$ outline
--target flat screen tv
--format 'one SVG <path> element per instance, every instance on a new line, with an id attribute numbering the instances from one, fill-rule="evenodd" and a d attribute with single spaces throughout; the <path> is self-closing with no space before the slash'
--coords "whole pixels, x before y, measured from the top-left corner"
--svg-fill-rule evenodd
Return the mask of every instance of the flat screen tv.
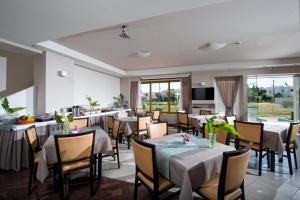
<path id="1" fill-rule="evenodd" d="M 192 88 L 192 100 L 214 100 L 214 88 L 212 87 L 210 88 Z"/>

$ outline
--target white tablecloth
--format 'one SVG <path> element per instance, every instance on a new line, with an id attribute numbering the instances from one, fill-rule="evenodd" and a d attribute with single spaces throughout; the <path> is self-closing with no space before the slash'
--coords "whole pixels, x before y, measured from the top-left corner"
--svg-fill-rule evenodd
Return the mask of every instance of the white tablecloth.
<path id="1" fill-rule="evenodd" d="M 57 162 L 57 158 L 54 139 L 53 135 L 52 134 L 47 140 L 43 146 L 41 153 L 41 158 L 38 164 L 37 175 L 36 175 L 38 179 L 42 182 L 45 180 L 49 173 L 48 169 L 48 165 L 50 164 L 54 164 Z M 91 130 L 96 130 L 94 148 L 94 154 L 98 154 L 102 153 L 103 154 L 107 154 L 111 153 L 112 149 L 110 139 L 107 134 L 103 129 L 95 128 L 89 128 L 90 131 Z M 81 131 L 84 131 L 88 130 L 88 128 L 85 129 Z M 58 132 L 54 133 L 55 134 Z"/>
<path id="2" fill-rule="evenodd" d="M 131 135 L 133 131 L 136 131 L 137 129 L 137 118 L 135 117 L 125 117 L 123 118 L 119 118 L 120 122 L 121 122 L 120 127 L 120 128 L 124 130 L 124 135 L 127 136 Z"/>
<path id="3" fill-rule="evenodd" d="M 207 146 L 202 148 L 196 149 L 177 155 L 172 156 L 170 159 L 170 181 L 181 188 L 179 200 L 193 200 L 192 192 L 202 184 L 207 181 L 220 172 L 222 163 L 223 156 L 223 152 L 227 151 L 236 150 L 232 147 L 218 143 L 212 148 L 208 148 L 208 140 L 207 142 Z M 181 138 L 180 134 L 173 134 L 157 139 L 144 140 L 150 143 L 155 143 L 159 140 L 167 140 L 174 139 L 175 136 Z M 161 153 L 157 147 L 156 154 Z M 207 140 L 202 138 L 196 138 L 202 140 Z"/>

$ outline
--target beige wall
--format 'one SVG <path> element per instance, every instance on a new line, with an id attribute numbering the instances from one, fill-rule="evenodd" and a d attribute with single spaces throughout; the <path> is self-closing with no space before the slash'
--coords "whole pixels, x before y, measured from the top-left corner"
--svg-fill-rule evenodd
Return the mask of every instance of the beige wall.
<path id="1" fill-rule="evenodd" d="M 34 57 L 21 54 L 18 54 L 0 50 L 0 56 L 7 58 L 6 86 L 5 90 L 0 92 L 0 97 L 4 97 L 13 94 L 30 87 L 33 86 L 33 66 L 34 66 L 33 62 L 33 58 Z"/>

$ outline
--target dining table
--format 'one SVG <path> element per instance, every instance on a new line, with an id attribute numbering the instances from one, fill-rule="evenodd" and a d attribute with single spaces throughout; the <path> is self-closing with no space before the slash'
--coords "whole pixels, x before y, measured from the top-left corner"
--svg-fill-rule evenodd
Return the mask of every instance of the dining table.
<path id="1" fill-rule="evenodd" d="M 133 117 L 126 117 L 118 118 L 119 121 L 120 119 L 120 129 L 124 131 L 124 137 L 128 138 L 127 139 L 128 149 L 130 149 L 130 137 L 132 133 L 133 132 L 137 130 L 137 117 L 135 116 L 131 116 Z"/>
<path id="2" fill-rule="evenodd" d="M 48 165 L 52 165 L 57 163 L 57 157 L 54 138 L 54 135 L 59 135 L 63 134 L 63 133 L 62 129 L 58 131 L 53 131 L 51 135 L 48 138 L 42 147 L 40 156 L 40 160 L 38 164 L 37 173 L 36 175 L 37 179 L 43 183 L 49 174 Z M 81 129 L 75 133 L 73 131 L 73 134 L 85 132 L 94 130 L 96 131 L 94 143 L 94 152 L 92 152 L 96 155 L 101 154 L 112 154 L 112 147 L 109 136 L 108 135 L 102 128 L 98 127 L 87 127 Z"/>
<path id="3" fill-rule="evenodd" d="M 184 143 L 181 135 L 186 133 L 178 133 L 176 134 L 168 135 L 160 138 L 144 140 L 144 141 L 155 145 L 156 153 L 156 157 L 158 165 L 158 170 L 161 175 L 168 179 L 173 183 L 181 188 L 179 199 L 182 200 L 192 200 L 193 198 L 192 192 L 202 184 L 208 181 L 217 174 L 219 174 L 221 169 L 223 156 L 223 152 L 236 150 L 234 147 L 225 145 L 217 142 L 213 148 L 209 148 L 207 139 L 201 137 L 190 135 L 190 142 Z"/>

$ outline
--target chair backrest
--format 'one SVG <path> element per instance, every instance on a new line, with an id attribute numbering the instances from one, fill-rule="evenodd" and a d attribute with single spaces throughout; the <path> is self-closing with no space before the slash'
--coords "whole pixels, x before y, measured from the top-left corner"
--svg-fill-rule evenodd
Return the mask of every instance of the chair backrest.
<path id="1" fill-rule="evenodd" d="M 146 116 L 150 116 L 152 119 L 153 115 L 153 112 L 147 111 L 146 112 Z"/>
<path id="2" fill-rule="evenodd" d="M 238 151 L 224 152 L 223 155 L 223 160 L 220 175 L 218 190 L 218 196 L 224 196 L 240 188 L 243 183 L 244 179 L 245 178 L 249 160 L 250 154 L 250 143 L 247 147 L 237 150 Z"/>
<path id="3" fill-rule="evenodd" d="M 113 127 L 112 132 L 113 137 L 117 139 L 118 137 L 120 125 L 121 124 L 120 120 L 115 119 L 113 123 Z"/>
<path id="4" fill-rule="evenodd" d="M 200 110 L 199 113 L 201 115 L 211 115 L 211 111 L 209 110 Z"/>
<path id="5" fill-rule="evenodd" d="M 156 174 L 158 174 L 156 163 L 155 147 L 153 144 L 147 143 L 144 142 L 136 139 L 133 139 L 132 145 L 133 147 L 133 152 L 136 165 L 136 170 L 140 172 L 144 175 L 152 180 L 154 180 L 156 178 Z"/>
<path id="6" fill-rule="evenodd" d="M 117 115 L 118 118 L 123 118 L 128 117 L 128 113 L 126 112 L 121 112 L 117 113 Z"/>
<path id="7" fill-rule="evenodd" d="M 107 120 L 106 118 L 107 122 L 107 127 L 112 130 L 113 129 L 113 125 L 114 117 L 112 116 L 107 116 Z"/>
<path id="8" fill-rule="evenodd" d="M 138 127 L 138 131 L 145 130 L 147 130 L 147 124 L 150 124 L 151 122 L 151 118 L 150 116 L 147 116 L 143 117 L 138 117 L 137 119 Z"/>
<path id="9" fill-rule="evenodd" d="M 81 118 L 77 119 L 74 119 L 71 123 L 70 121 L 69 128 L 71 129 L 75 129 L 76 127 L 79 128 L 83 128 L 88 127 L 88 118 Z"/>
<path id="10" fill-rule="evenodd" d="M 216 140 L 219 144 L 220 143 L 224 144 L 229 145 L 229 134 L 225 131 L 221 130 L 221 129 L 216 127 L 215 130 L 216 136 Z M 209 139 L 209 134 L 206 130 L 205 128 L 206 124 L 207 123 L 203 123 L 203 130 L 204 128 L 203 134 L 203 138 Z"/>
<path id="11" fill-rule="evenodd" d="M 287 137 L 287 147 L 290 143 L 294 143 L 296 140 L 297 134 L 299 130 L 299 124 L 300 126 L 299 122 L 295 123 L 290 123 L 290 125 Z"/>
<path id="12" fill-rule="evenodd" d="M 136 110 L 136 113 L 140 113 L 144 112 L 144 109 L 142 108 L 136 108 L 135 112 Z"/>
<path id="13" fill-rule="evenodd" d="M 95 132 L 94 130 L 92 131 L 86 132 L 78 134 L 58 135 L 54 135 L 56 150 L 58 161 L 60 163 L 67 163 L 79 161 L 84 159 L 91 158 L 93 153 L 94 143 Z"/>
<path id="14" fill-rule="evenodd" d="M 151 112 L 153 113 L 152 119 L 155 120 L 159 120 L 160 118 L 161 111 L 159 110 L 155 110 Z"/>
<path id="15" fill-rule="evenodd" d="M 188 113 L 177 112 L 177 115 L 179 124 L 183 124 L 187 125 L 188 123 Z"/>
<path id="16" fill-rule="evenodd" d="M 148 124 L 147 126 L 148 134 L 151 139 L 156 138 L 164 137 L 162 136 L 168 135 L 168 126 L 166 122 L 160 122 L 162 123 L 158 123 Z"/>
<path id="17" fill-rule="evenodd" d="M 260 123 L 249 122 L 237 121 L 236 119 L 235 123 L 235 127 L 237 131 L 239 134 L 238 139 L 241 140 L 254 143 L 261 144 L 263 140 L 263 128 L 264 124 Z"/>
<path id="18" fill-rule="evenodd" d="M 30 150 L 32 153 L 36 152 L 39 148 L 39 144 L 36 131 L 34 124 L 33 126 L 28 127 L 25 131 L 26 138 L 29 145 Z"/>
<path id="19" fill-rule="evenodd" d="M 230 116 L 227 116 L 225 117 L 226 121 L 229 125 L 234 126 L 234 121 L 237 120 L 236 116 L 234 115 Z"/>

